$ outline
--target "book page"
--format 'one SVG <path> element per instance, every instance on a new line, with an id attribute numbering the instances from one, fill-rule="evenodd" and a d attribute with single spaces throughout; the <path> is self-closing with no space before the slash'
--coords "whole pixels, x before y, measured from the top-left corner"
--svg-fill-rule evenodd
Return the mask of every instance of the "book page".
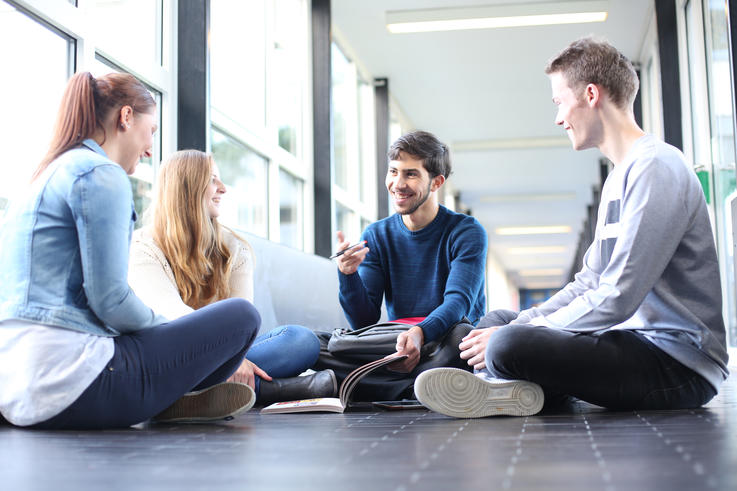
<path id="1" fill-rule="evenodd" d="M 376 369 L 392 363 L 406 359 L 408 355 L 397 355 L 379 359 L 359 367 L 347 375 L 340 387 L 339 394 L 339 398 L 344 407 L 347 407 L 351 394 L 356 386 L 364 376 L 365 376 Z"/>

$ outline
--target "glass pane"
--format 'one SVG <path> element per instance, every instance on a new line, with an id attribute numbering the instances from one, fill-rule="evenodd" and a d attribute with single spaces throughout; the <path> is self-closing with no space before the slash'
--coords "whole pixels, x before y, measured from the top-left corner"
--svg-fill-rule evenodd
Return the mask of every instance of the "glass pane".
<path id="1" fill-rule="evenodd" d="M 3 156 L 0 162 L 0 172 L 4 178 L 0 180 L 0 210 L 5 208 L 9 199 L 13 198 L 29 180 L 33 171 L 45 154 L 52 135 L 53 127 L 64 89 L 71 70 L 73 41 L 55 32 L 4 2 L 0 0 L 0 49 L 0 65 L 8 70 L 0 79 L 0 107 L 3 115 L 0 119 L 0 132 L 3 142 L 13 142 L 2 147 Z"/>
<path id="2" fill-rule="evenodd" d="M 737 347 L 737 311 L 735 282 L 733 264 L 733 251 L 731 205 L 737 197 L 735 174 L 735 139 L 733 123 L 733 105 L 732 80 L 729 56 L 729 32 L 726 20 L 727 16 L 724 2 L 711 0 L 704 3 L 705 9 L 706 54 L 711 132 L 711 145 L 717 242 L 723 287 L 725 320 L 727 327 L 729 344 Z"/>
<path id="3" fill-rule="evenodd" d="M 228 189 L 221 206 L 220 221 L 227 225 L 264 237 L 268 237 L 268 199 L 267 160 L 243 144 L 213 128 L 212 133 L 212 153 L 220 171 L 221 179 Z"/>
<path id="4" fill-rule="evenodd" d="M 161 106 L 161 93 L 147 86 L 156 102 L 156 118 L 159 128 L 157 133 L 154 137 L 154 146 L 151 157 L 140 160 L 134 174 L 130 176 L 131 185 L 133 193 L 134 206 L 139 218 L 134 225 L 139 229 L 144 223 L 142 216 L 147 209 L 151 202 L 153 190 L 153 184 L 155 171 L 161 161 L 161 139 L 162 129 Z M 88 69 L 97 78 L 110 73 L 122 73 L 123 71 L 112 63 L 98 56 Z"/>
<path id="5" fill-rule="evenodd" d="M 280 183 L 279 190 L 280 202 L 279 206 L 280 242 L 284 244 L 300 250 L 303 248 L 303 182 L 283 170 L 280 170 Z"/>
<path id="6" fill-rule="evenodd" d="M 334 183 L 344 189 L 348 190 L 349 174 L 349 165 L 356 162 L 354 158 L 357 154 L 355 146 L 355 136 L 357 115 L 356 98 L 357 84 L 355 66 L 343 54 L 337 46 L 332 44 L 332 111 L 333 145 Z"/>
<path id="7" fill-rule="evenodd" d="M 343 231 L 346 239 L 352 243 L 357 242 L 359 237 L 354 230 L 354 212 L 348 208 L 338 203 L 335 203 L 336 221 L 337 230 Z"/>
<path id="8" fill-rule="evenodd" d="M 307 22 L 303 14 L 303 0 L 280 0 L 274 3 L 274 35 L 273 72 L 270 77 L 270 85 L 272 106 L 270 113 L 277 128 L 279 146 L 296 156 L 298 155 L 298 142 L 301 135 L 302 103 L 302 89 L 304 81 L 305 64 L 307 53 L 305 49 L 306 35 L 304 28 Z"/>
<path id="9" fill-rule="evenodd" d="M 265 38 L 265 4 L 263 0 L 250 0 L 246 2 L 223 0 L 211 0 L 210 63 L 210 73 L 211 87 L 210 94 L 212 107 L 244 128 L 261 135 L 265 127 Z"/>
<path id="10" fill-rule="evenodd" d="M 700 42 L 697 37 L 699 31 L 695 23 L 695 15 L 699 12 L 697 2 L 689 1 L 685 7 L 685 13 L 688 53 L 688 61 L 690 84 L 692 138 L 693 146 L 693 162 L 696 167 L 704 166 L 710 161 L 708 142 L 707 102 L 705 98 L 707 93 L 706 87 L 704 87 L 703 68 L 699 63 L 702 58 L 699 52 Z"/>
<path id="11" fill-rule="evenodd" d="M 92 0 L 88 9 L 91 16 L 89 25 L 95 29 L 96 47 L 110 55 L 123 57 L 127 60 L 133 60 L 145 69 L 151 65 L 161 65 L 162 15 L 162 0 Z"/>
<path id="12" fill-rule="evenodd" d="M 358 136 L 357 140 L 358 144 L 358 168 L 359 184 L 358 188 L 360 201 L 364 202 L 370 194 L 368 187 L 369 181 L 369 170 L 373 167 L 371 162 L 374 154 L 375 136 L 374 121 L 375 123 L 373 89 L 372 85 L 359 77 L 357 85 L 358 105 Z"/>

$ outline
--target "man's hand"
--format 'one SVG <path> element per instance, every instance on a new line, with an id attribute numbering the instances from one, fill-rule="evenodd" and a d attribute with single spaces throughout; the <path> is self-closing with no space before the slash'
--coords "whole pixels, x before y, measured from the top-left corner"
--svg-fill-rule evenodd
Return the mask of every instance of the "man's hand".
<path id="1" fill-rule="evenodd" d="M 227 381 L 232 382 L 237 382 L 245 384 L 255 389 L 255 376 L 259 376 L 264 380 L 270 381 L 273 379 L 267 373 L 252 362 L 246 359 L 243 362 L 237 370 Z"/>
<path id="2" fill-rule="evenodd" d="M 486 368 L 485 353 L 490 335 L 502 326 L 497 326 L 485 328 L 472 330 L 467 336 L 465 336 L 459 346 L 461 352 L 460 357 L 467 361 L 468 365 L 473 367 L 476 371 Z"/>
<path id="3" fill-rule="evenodd" d="M 408 355 L 408 358 L 388 365 L 387 368 L 400 372 L 410 372 L 416 367 L 420 360 L 420 352 L 424 342 L 424 333 L 420 327 L 415 326 L 407 331 L 400 334 L 397 339 L 396 350 L 395 355 Z"/>
<path id="4" fill-rule="evenodd" d="M 336 258 L 336 262 L 341 273 L 348 275 L 355 273 L 360 265 L 368 254 L 369 250 L 362 242 Z M 351 245 L 350 242 L 345 240 L 345 237 L 342 231 L 337 232 L 338 245 L 337 246 L 339 252 Z"/>

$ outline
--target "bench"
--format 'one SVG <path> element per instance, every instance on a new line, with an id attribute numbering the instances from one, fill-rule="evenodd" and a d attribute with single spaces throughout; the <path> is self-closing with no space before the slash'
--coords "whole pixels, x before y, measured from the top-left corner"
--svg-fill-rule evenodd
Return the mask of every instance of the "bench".
<path id="1" fill-rule="evenodd" d="M 261 333 L 266 332 L 278 326 L 288 324 L 296 324 L 320 331 L 331 331 L 336 328 L 349 326 L 338 300 L 338 274 L 336 264 L 325 258 L 300 251 L 248 233 L 241 234 L 252 246 L 256 257 L 254 279 L 254 303 L 262 318 Z"/>

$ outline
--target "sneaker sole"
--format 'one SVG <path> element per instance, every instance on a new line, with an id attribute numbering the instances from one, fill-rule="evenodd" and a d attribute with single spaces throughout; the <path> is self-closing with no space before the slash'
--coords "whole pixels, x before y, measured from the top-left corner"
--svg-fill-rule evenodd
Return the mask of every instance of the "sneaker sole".
<path id="1" fill-rule="evenodd" d="M 467 371 L 454 368 L 438 368 L 423 372 L 417 378 L 415 384 L 415 395 L 424 406 L 438 413 L 458 418 L 477 418 L 502 415 L 517 416 L 527 416 L 535 414 L 542 409 L 544 401 L 542 387 L 531 382 L 515 380 L 493 381 L 484 380 Z"/>
<path id="2" fill-rule="evenodd" d="M 244 384 L 232 382 L 224 382 L 194 393 L 184 395 L 173 404 L 152 419 L 157 422 L 201 422 L 233 419 L 237 415 L 248 410 L 254 405 L 256 398 L 255 393 L 251 387 Z"/>

